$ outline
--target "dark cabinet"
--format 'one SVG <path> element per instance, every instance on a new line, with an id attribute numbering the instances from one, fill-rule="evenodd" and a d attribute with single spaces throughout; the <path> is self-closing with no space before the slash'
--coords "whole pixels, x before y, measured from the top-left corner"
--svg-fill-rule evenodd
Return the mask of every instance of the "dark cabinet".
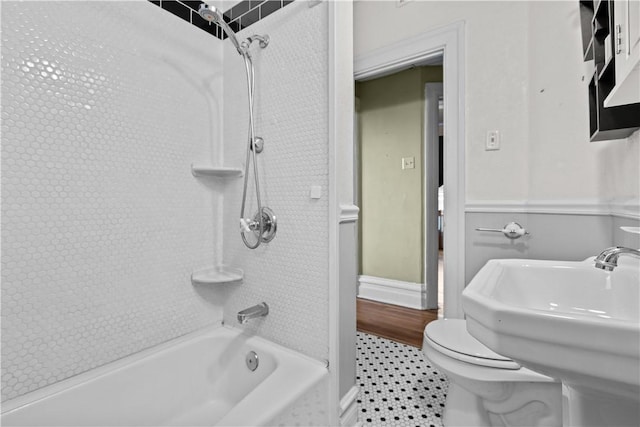
<path id="1" fill-rule="evenodd" d="M 594 66 L 589 86 L 589 113 L 590 135 L 591 141 L 596 141 L 625 138 L 640 128 L 640 102 L 608 107 L 604 107 L 605 99 L 612 91 L 616 85 L 615 32 L 614 0 L 597 0 L 593 1 L 579 0 L 581 21 L 583 52 L 585 61 L 593 61 Z"/>

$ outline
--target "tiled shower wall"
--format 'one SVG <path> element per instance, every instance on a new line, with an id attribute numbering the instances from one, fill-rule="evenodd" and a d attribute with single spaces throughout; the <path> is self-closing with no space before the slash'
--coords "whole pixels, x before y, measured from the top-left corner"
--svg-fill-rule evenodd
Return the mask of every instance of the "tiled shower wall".
<path id="1" fill-rule="evenodd" d="M 260 167 L 262 202 L 276 213 L 279 229 L 274 240 L 254 250 L 245 249 L 239 235 L 239 217 L 242 188 L 241 179 L 229 183 L 225 192 L 225 223 L 224 256 L 227 264 L 244 269 L 245 275 L 244 283 L 233 290 L 225 307 L 225 321 L 236 325 L 235 312 L 265 300 L 270 307 L 270 313 L 265 319 L 250 323 L 245 327 L 271 340 L 319 359 L 328 359 L 329 208 L 328 197 L 328 72 L 327 67 L 328 29 L 328 7 L 325 1 L 310 8 L 308 2 L 295 2 L 261 20 L 239 34 L 241 38 L 251 34 L 268 34 L 271 40 L 267 49 L 259 49 L 257 42 L 251 47 L 256 69 L 256 135 L 264 138 L 265 148 L 258 161 Z M 226 166 L 244 165 L 248 122 L 246 81 L 243 60 L 225 40 L 224 101 L 224 145 Z M 252 185 L 250 203 L 245 214 L 253 216 L 257 209 Z M 311 186 L 321 186 L 321 199 L 310 199 Z"/>
<path id="2" fill-rule="evenodd" d="M 216 192 L 220 189 L 195 179 L 190 172 L 190 163 L 212 161 L 220 134 L 222 59 L 221 41 L 146 2 L 2 2 L 2 400 L 11 399 L 210 324 L 222 320 L 221 296 L 212 290 L 194 288 L 189 281 L 192 270 L 213 264 L 218 237 L 215 232 Z"/>

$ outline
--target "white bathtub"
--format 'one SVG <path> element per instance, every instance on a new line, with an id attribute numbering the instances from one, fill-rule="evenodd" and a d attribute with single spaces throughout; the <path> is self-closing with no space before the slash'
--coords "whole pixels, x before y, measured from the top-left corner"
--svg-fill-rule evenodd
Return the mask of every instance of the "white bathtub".
<path id="1" fill-rule="evenodd" d="M 5 403 L 2 408 L 1 426 L 200 426 L 231 425 L 254 426 L 264 425 L 290 406 L 296 399 L 328 376 L 328 371 L 321 363 L 258 337 L 250 337 L 233 328 L 217 327 L 188 335 Z M 259 367 L 253 372 L 247 368 L 245 357 L 252 350 L 259 356 Z"/>

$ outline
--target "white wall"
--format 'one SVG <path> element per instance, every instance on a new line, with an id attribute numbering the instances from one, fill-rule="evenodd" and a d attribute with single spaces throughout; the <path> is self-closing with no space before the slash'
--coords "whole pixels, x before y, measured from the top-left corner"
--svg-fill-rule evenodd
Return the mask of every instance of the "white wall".
<path id="1" fill-rule="evenodd" d="M 359 1 L 354 4 L 355 23 L 354 48 L 356 56 L 420 33 L 461 20 L 466 22 L 466 197 L 468 201 L 520 200 L 584 200 L 603 202 L 611 198 L 638 198 L 640 177 L 638 170 L 640 154 L 637 134 L 627 141 L 588 143 L 587 77 L 583 78 L 585 68 L 582 61 L 577 2 L 568 1 L 548 2 L 486 2 L 413 1 L 400 8 L 393 2 Z M 492 129 L 501 130 L 502 146 L 501 151 L 484 151 L 485 132 Z"/>
<path id="2" fill-rule="evenodd" d="M 210 160 L 219 137 L 214 122 L 220 122 L 222 42 L 146 1 L 138 2 L 3 2 L 2 16 L 2 400 L 10 399 L 222 320 L 222 308 L 215 291 L 194 288 L 190 282 L 191 271 L 214 263 L 216 240 L 220 238 L 213 226 L 215 208 L 210 189 L 190 175 L 190 163 Z"/>
<path id="3" fill-rule="evenodd" d="M 460 20 L 466 20 L 466 100 L 466 186 L 467 198 L 492 199 L 497 194 L 506 199 L 522 198 L 527 186 L 527 162 L 526 158 L 527 122 L 526 118 L 528 53 L 523 48 L 527 42 L 527 4 L 519 2 L 426 2 L 414 1 L 398 8 L 394 2 L 361 1 L 354 3 L 354 54 L 358 56 L 378 48 Z M 488 129 L 499 129 L 504 137 L 503 150 L 489 153 L 483 150 L 484 136 Z M 500 175 L 487 172 L 501 170 Z M 505 175 L 509 176 L 508 180 L 502 179 Z"/>
<path id="4" fill-rule="evenodd" d="M 328 27 L 327 2 L 310 8 L 305 2 L 295 2 L 239 33 L 240 39 L 252 34 L 269 34 L 271 42 L 263 51 L 254 43 L 252 50 L 256 71 L 256 135 L 265 138 L 265 149 L 259 156 L 262 203 L 274 211 L 278 220 L 278 231 L 274 240 L 253 250 L 244 247 L 239 234 L 239 217 L 242 194 L 242 179 L 230 182 L 224 186 L 224 261 L 229 265 L 244 269 L 244 283 L 230 290 L 225 305 L 225 322 L 319 359 L 328 359 L 329 335 L 329 236 L 327 230 L 329 221 L 328 164 Z M 225 163 L 229 166 L 243 166 L 245 161 L 248 121 L 246 80 L 243 60 L 225 40 L 224 95 L 224 129 Z M 270 313 L 266 318 L 241 326 L 237 323 L 236 312 L 263 301 L 270 305 Z M 253 216 L 257 209 L 254 188 L 251 183 L 246 214 Z M 319 200 L 309 199 L 310 186 L 321 186 L 322 194 Z"/>
<path id="5" fill-rule="evenodd" d="M 528 152 L 529 171 L 528 184 L 528 200 L 584 200 L 595 203 L 607 203 L 611 201 L 628 201 L 634 197 L 637 205 L 640 192 L 640 144 L 638 131 L 626 140 L 589 143 L 588 104 L 588 85 L 590 78 L 586 73 L 586 66 L 582 60 L 578 2 L 556 2 L 530 2 L 528 15 L 529 89 L 529 99 L 527 112 L 529 119 Z"/>

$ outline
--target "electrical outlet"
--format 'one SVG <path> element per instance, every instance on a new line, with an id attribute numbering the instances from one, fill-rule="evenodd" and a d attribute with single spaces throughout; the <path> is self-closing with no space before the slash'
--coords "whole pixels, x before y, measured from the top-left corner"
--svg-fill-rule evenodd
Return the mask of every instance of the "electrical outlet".
<path id="1" fill-rule="evenodd" d="M 485 149 L 486 151 L 490 151 L 499 150 L 500 148 L 500 135 L 498 130 L 494 130 L 492 131 L 488 131 L 486 136 Z"/>
<path id="2" fill-rule="evenodd" d="M 402 169 L 414 169 L 415 167 L 415 158 L 413 157 L 404 157 L 406 158 L 402 158 Z"/>

